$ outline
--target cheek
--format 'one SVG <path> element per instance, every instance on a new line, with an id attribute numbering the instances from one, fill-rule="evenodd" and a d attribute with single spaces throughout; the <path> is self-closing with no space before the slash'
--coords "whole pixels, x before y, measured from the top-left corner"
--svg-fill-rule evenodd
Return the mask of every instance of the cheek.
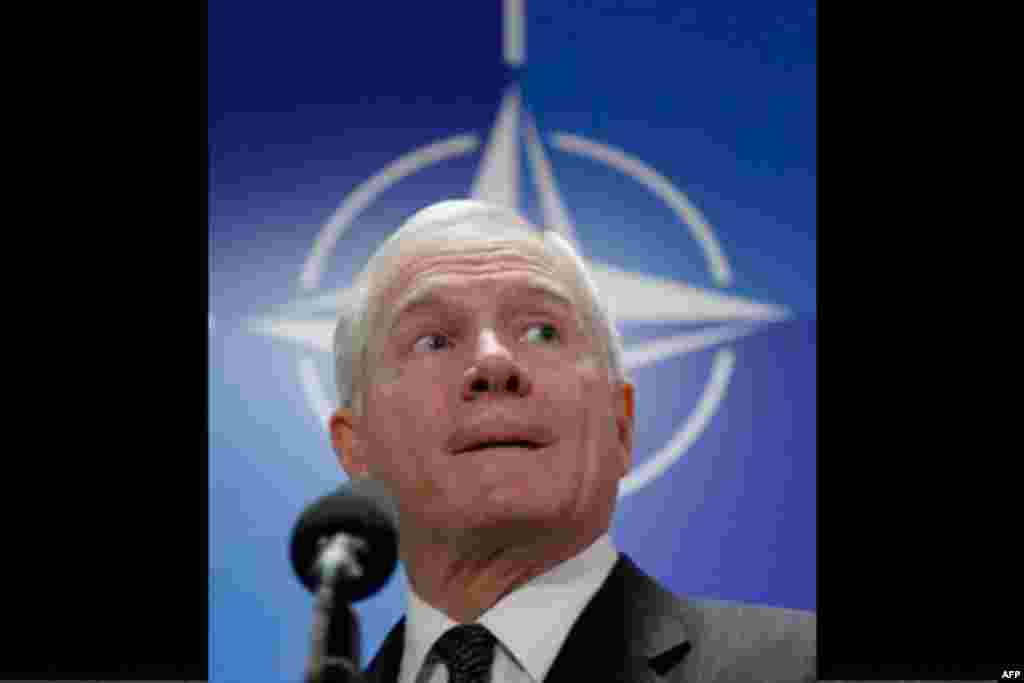
<path id="1" fill-rule="evenodd" d="M 608 369 L 601 360 L 587 357 L 574 364 L 571 378 L 563 378 L 557 391 L 561 392 L 561 407 L 566 413 L 559 418 L 566 420 L 562 424 L 576 426 L 575 436 L 582 451 L 579 464 L 588 474 L 581 475 L 587 478 L 605 476 L 607 462 L 621 462 L 618 457 L 620 445 L 613 398 L 613 390 L 608 379 Z"/>
<path id="2" fill-rule="evenodd" d="M 578 425 L 584 414 L 587 386 L 578 373 L 562 368 L 551 367 L 543 370 L 543 380 L 534 382 L 533 400 L 537 406 L 542 408 L 544 421 L 549 421 L 552 426 L 560 431 L 572 425 Z"/>
<path id="3" fill-rule="evenodd" d="M 593 439 L 595 426 L 607 416 L 608 412 L 605 397 L 609 391 L 603 367 L 589 356 L 574 363 L 557 366 L 553 365 L 543 370 L 543 381 L 537 383 L 537 398 L 556 427 L 569 429 L 562 435 L 588 441 Z"/>
<path id="4" fill-rule="evenodd" d="M 429 454 L 440 449 L 449 431 L 451 388 L 443 386 L 439 381 L 407 372 L 403 373 L 387 370 L 374 377 L 367 407 L 370 439 L 369 444 L 371 457 L 385 464 L 390 470 L 415 467 L 423 461 L 424 457 L 413 457 L 414 454 Z"/>

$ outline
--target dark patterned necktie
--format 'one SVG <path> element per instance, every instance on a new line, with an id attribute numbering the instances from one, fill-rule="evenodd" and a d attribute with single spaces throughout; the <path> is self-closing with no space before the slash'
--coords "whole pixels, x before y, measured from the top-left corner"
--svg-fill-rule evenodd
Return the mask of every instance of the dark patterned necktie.
<path id="1" fill-rule="evenodd" d="M 485 626 L 478 624 L 462 624 L 448 630 L 434 645 L 434 649 L 447 666 L 449 674 L 449 683 L 488 683 L 490 679 L 490 671 L 494 656 L 495 637 Z"/>

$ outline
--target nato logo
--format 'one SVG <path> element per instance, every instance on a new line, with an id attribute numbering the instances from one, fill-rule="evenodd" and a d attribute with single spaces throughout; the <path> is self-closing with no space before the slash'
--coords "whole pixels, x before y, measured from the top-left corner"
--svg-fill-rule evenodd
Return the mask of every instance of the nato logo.
<path id="1" fill-rule="evenodd" d="M 620 497 L 636 492 L 678 463 L 701 435 L 725 398 L 735 366 L 735 351 L 729 343 L 757 331 L 760 326 L 789 317 L 787 308 L 769 303 L 753 301 L 724 293 L 734 279 L 729 261 L 708 221 L 680 189 L 655 169 L 622 149 L 567 132 L 555 131 L 542 136 L 524 103 L 517 83 L 506 89 L 495 121 L 485 141 L 472 132 L 425 143 L 375 171 L 345 197 L 317 234 L 297 279 L 306 295 L 270 315 L 249 320 L 248 330 L 293 342 L 301 349 L 294 372 L 301 385 L 309 408 L 324 426 L 337 403 L 323 358 L 331 354 L 333 329 L 347 288 L 328 290 L 321 285 L 337 254 L 344 253 L 346 234 L 367 208 L 392 186 L 407 179 L 413 183 L 420 171 L 469 155 L 478 155 L 475 175 L 468 196 L 518 209 L 523 148 L 545 229 L 557 231 L 579 249 L 619 329 L 628 324 L 688 323 L 700 326 L 698 330 L 664 335 L 625 346 L 625 366 L 632 371 L 709 348 L 714 351 L 710 373 L 690 410 L 673 418 L 675 426 L 669 438 L 652 452 L 638 454 L 633 468 L 620 483 Z M 671 212 L 678 226 L 679 239 L 695 242 L 713 287 L 698 287 L 685 282 L 630 270 L 587 258 L 587 244 L 579 242 L 569 208 L 574 197 L 561 193 L 546 147 L 603 165 L 649 192 Z"/>

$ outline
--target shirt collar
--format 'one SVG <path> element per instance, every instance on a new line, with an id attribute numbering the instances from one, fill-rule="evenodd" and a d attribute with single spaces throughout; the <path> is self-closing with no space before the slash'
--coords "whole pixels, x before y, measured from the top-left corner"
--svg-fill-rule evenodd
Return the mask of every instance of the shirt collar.
<path id="1" fill-rule="evenodd" d="M 531 580 L 504 597 L 477 620 L 488 628 L 535 681 L 542 681 L 550 668 L 577 618 L 612 570 L 618 554 L 607 532 L 579 554 Z M 436 640 L 457 622 L 424 601 L 409 586 L 402 671 L 419 672 Z M 538 612 L 543 612 L 545 618 L 537 619 Z"/>

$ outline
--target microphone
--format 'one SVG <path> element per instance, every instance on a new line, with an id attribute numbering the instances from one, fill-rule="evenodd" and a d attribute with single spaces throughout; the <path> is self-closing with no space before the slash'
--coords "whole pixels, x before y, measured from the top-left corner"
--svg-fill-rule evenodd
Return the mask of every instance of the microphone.
<path id="1" fill-rule="evenodd" d="M 335 491 L 316 500 L 302 512 L 293 530 L 290 547 L 292 567 L 301 583 L 315 596 L 311 654 L 305 677 L 306 683 L 350 682 L 359 681 L 359 659 L 360 643 L 357 616 L 349 605 L 379 591 L 389 579 L 397 564 L 397 508 L 385 488 L 379 483 L 366 479 L 356 479 L 345 483 Z M 336 602 L 345 603 L 341 621 L 332 618 Z"/>
<path id="2" fill-rule="evenodd" d="M 397 564 L 397 506 L 383 485 L 370 479 L 355 479 L 347 482 L 333 492 L 318 499 L 303 511 L 294 528 L 291 541 L 291 560 L 294 571 L 302 584 L 311 592 L 316 593 L 323 581 L 333 582 L 337 596 L 347 602 L 357 602 L 380 590 L 390 577 Z"/>

